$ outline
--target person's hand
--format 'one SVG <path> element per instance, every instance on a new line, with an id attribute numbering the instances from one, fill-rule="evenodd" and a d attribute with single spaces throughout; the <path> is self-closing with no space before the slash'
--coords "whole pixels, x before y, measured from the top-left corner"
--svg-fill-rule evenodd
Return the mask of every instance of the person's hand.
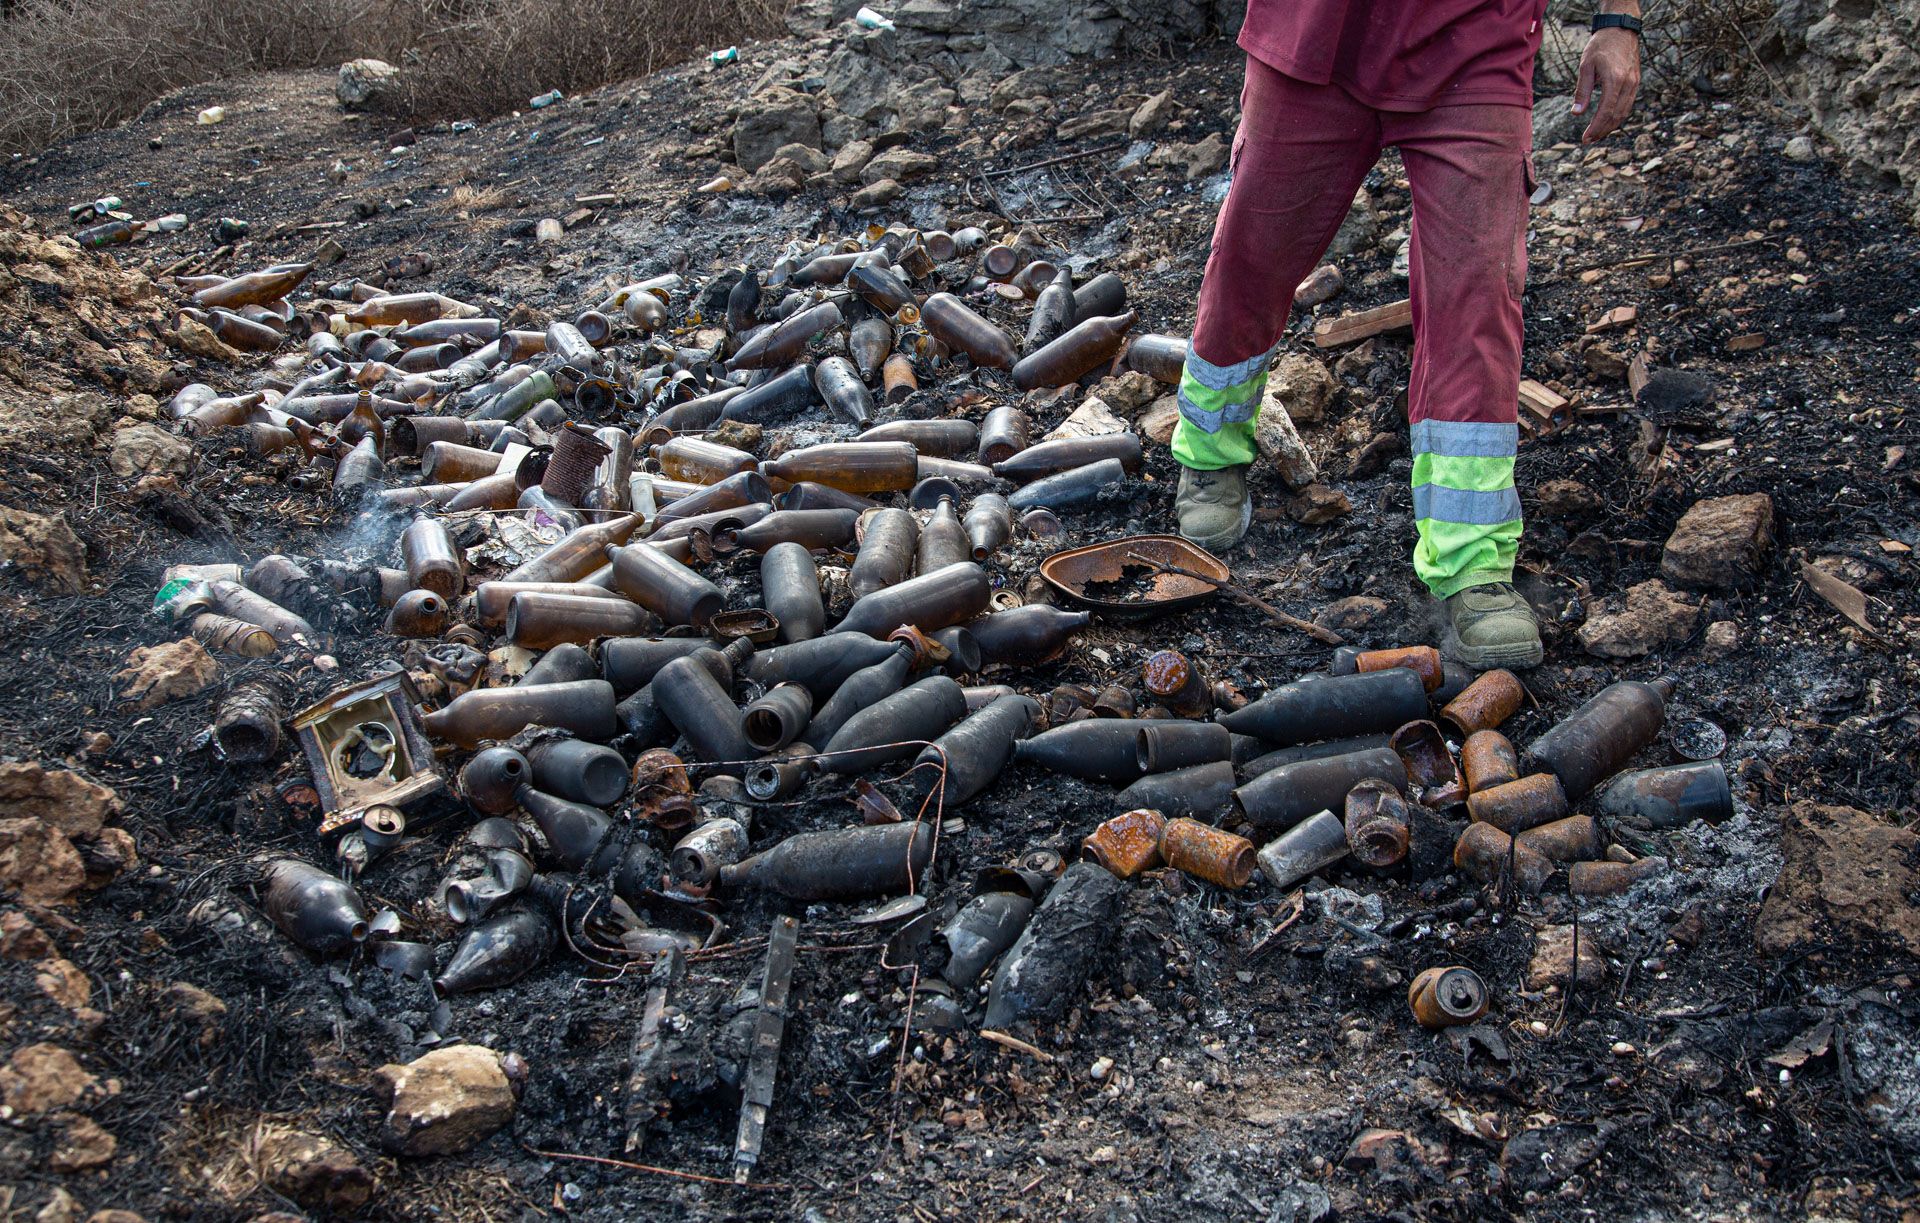
<path id="1" fill-rule="evenodd" d="M 1588 40 L 1581 60 L 1573 105 L 1574 115 L 1586 114 L 1597 85 L 1601 99 L 1582 137 L 1583 143 L 1592 144 L 1602 140 L 1619 128 L 1631 111 L 1640 79 L 1639 36 L 1625 29 L 1611 28 L 1595 32 Z"/>

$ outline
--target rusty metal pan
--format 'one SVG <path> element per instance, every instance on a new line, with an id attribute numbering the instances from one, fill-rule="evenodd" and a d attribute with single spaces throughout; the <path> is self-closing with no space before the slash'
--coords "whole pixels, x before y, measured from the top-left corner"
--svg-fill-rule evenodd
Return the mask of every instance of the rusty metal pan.
<path id="1" fill-rule="evenodd" d="M 1058 552 L 1043 561 L 1039 570 L 1045 581 L 1071 601 L 1117 619 L 1139 619 L 1196 605 L 1214 596 L 1219 589 L 1210 582 L 1182 574 L 1155 570 L 1157 564 L 1187 570 L 1223 583 L 1232 576 L 1226 563 L 1177 535 L 1141 535 Z"/>

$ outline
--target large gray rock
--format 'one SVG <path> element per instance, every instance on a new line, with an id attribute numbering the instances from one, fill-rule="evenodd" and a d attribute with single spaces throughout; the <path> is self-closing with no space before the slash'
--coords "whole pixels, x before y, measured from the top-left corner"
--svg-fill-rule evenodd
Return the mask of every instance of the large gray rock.
<path id="1" fill-rule="evenodd" d="M 1536 151 L 1561 143 L 1577 143 L 1584 128 L 1589 121 L 1587 116 L 1575 115 L 1572 109 L 1573 103 L 1571 95 L 1561 94 L 1536 99 L 1532 112 L 1533 146 Z"/>
<path id="2" fill-rule="evenodd" d="M 844 45 L 829 57 L 822 71 L 821 92 L 835 103 L 842 112 L 857 119 L 870 120 L 891 109 L 892 75 L 872 57 Z"/>
<path id="3" fill-rule="evenodd" d="M 813 148 L 821 147 L 821 131 L 815 102 L 807 96 L 785 88 L 774 88 L 750 100 L 736 121 L 733 136 L 735 160 L 744 169 L 751 173 L 770 161 L 782 146 L 798 143 Z"/>
<path id="4" fill-rule="evenodd" d="M 374 105 L 384 93 L 390 92 L 397 81 L 400 69 L 389 63 L 375 58 L 359 58 L 342 64 L 339 68 L 336 83 L 336 98 L 342 106 L 350 110 L 366 109 Z"/>
<path id="5" fill-rule="evenodd" d="M 1825 0 L 1778 0 L 1773 33 L 1761 42 L 1762 52 L 1779 51 L 1785 58 L 1784 82 L 1790 91 L 1802 95 L 1811 110 L 1816 129 L 1851 160 L 1880 174 L 1897 177 L 1920 202 L 1920 144 L 1911 137 L 1920 120 L 1920 45 L 1910 4 L 1857 2 L 1828 4 Z"/>

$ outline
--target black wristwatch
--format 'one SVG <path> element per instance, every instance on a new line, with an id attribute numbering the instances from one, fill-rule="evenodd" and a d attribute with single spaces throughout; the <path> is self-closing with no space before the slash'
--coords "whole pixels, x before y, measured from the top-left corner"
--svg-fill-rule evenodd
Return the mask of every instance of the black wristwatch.
<path id="1" fill-rule="evenodd" d="M 1610 28 L 1626 29 L 1637 37 L 1641 35 L 1643 26 L 1639 18 L 1625 14 L 1597 13 L 1591 18 L 1590 29 L 1594 32 Z"/>

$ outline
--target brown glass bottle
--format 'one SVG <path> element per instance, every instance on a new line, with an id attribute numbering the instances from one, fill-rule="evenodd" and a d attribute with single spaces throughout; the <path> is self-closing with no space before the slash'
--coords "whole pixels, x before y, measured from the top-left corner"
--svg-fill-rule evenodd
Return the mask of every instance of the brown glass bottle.
<path id="1" fill-rule="evenodd" d="M 1555 774 L 1569 799 L 1578 801 L 1600 781 L 1616 772 L 1657 735 L 1664 720 L 1665 704 L 1676 686 L 1669 676 L 1651 682 L 1621 681 L 1609 686 L 1529 745 L 1524 756 L 1526 766 Z"/>
<path id="2" fill-rule="evenodd" d="M 470 750 L 486 740 L 505 740 L 531 725 L 555 727 L 595 742 L 606 742 L 617 733 L 612 685 L 603 680 L 584 680 L 526 688 L 485 688 L 462 694 L 444 708 L 424 715 L 422 725 L 431 736 Z"/>
<path id="3" fill-rule="evenodd" d="M 942 497 L 919 534 L 915 564 L 917 572 L 926 574 L 954 563 L 973 559 L 967 531 L 956 512 L 952 498 Z"/>
<path id="4" fill-rule="evenodd" d="M 804 309 L 754 335 L 730 360 L 729 369 L 747 369 L 773 368 L 789 364 L 800 357 L 813 337 L 840 326 L 844 320 L 839 305 L 829 300 Z"/>
<path id="5" fill-rule="evenodd" d="M 1054 272 L 1050 282 L 1038 291 L 1024 341 L 1024 352 L 1031 355 L 1072 328 L 1075 323 L 1072 274 L 1069 268 L 1061 267 Z"/>
<path id="6" fill-rule="evenodd" d="M 761 473 L 769 478 L 780 478 L 794 483 L 810 481 L 858 494 L 906 490 L 916 482 L 918 456 L 912 446 L 906 442 L 879 443 L 850 442 L 821 444 L 798 449 L 761 464 Z"/>
<path id="7" fill-rule="evenodd" d="M 1188 352 L 1188 340 L 1179 337 L 1150 334 L 1136 337 L 1129 344 L 1126 358 L 1129 369 L 1146 374 L 1158 382 L 1176 386 L 1180 380 Z"/>
<path id="8" fill-rule="evenodd" d="M 921 306 L 922 320 L 928 331 L 953 348 L 966 353 L 980 366 L 1001 369 L 1013 369 L 1017 355 L 1013 342 L 1003 331 L 949 293 L 934 293 Z"/>
<path id="9" fill-rule="evenodd" d="M 376 296 L 347 311 L 345 317 L 351 322 L 365 327 L 392 324 L 419 324 L 442 318 L 478 318 L 483 312 L 477 307 L 431 292 Z"/>
<path id="10" fill-rule="evenodd" d="M 894 340 L 892 326 L 883 318 L 868 318 L 854 325 L 848 336 L 848 348 L 854 362 L 863 378 L 872 379 L 879 373 L 891 354 Z"/>
<path id="11" fill-rule="evenodd" d="M 974 453 L 979 431 L 972 421 L 957 417 L 922 420 L 903 419 L 872 427 L 863 432 L 856 440 L 864 442 L 883 441 L 908 442 L 922 457 L 957 458 Z"/>
<path id="12" fill-rule="evenodd" d="M 533 650 L 545 650 L 560 644 L 592 642 L 601 638 L 637 635 L 647 630 L 653 618 L 646 610 L 623 598 L 609 599 L 582 595 L 521 592 L 510 600 L 505 620 L 505 637 L 510 644 Z"/>
<path id="13" fill-rule="evenodd" d="M 815 510 L 779 510 L 747 526 L 723 531 L 716 537 L 717 550 L 747 549 L 764 553 L 783 543 L 795 543 L 809 551 L 827 548 L 840 548 L 852 539 L 859 511 L 850 509 L 819 509 Z"/>
<path id="14" fill-rule="evenodd" d="M 882 367 L 882 381 L 885 401 L 889 404 L 898 404 L 907 399 L 919 389 L 911 355 L 903 352 L 886 357 Z"/>
<path id="15" fill-rule="evenodd" d="M 491 628 L 504 625 L 510 601 L 517 595 L 523 593 L 557 594 L 581 597 L 625 601 L 624 596 L 607 588 L 582 582 L 560 583 L 490 581 L 479 584 L 475 589 L 474 619 L 480 626 Z"/>
<path id="16" fill-rule="evenodd" d="M 984 664 L 1005 663 L 1024 666 L 1037 666 L 1054 660 L 1064 652 L 1071 634 L 1089 623 L 1092 616 L 1086 612 L 1069 612 L 1044 603 L 1033 603 L 992 614 L 967 625 L 980 649 Z"/>
<path id="17" fill-rule="evenodd" d="M 580 580 L 606 563 L 608 547 L 625 543 L 642 523 L 639 514 L 629 514 L 602 522 L 588 524 L 571 532 L 539 555 L 506 574 L 499 580 L 509 582 L 570 582 Z"/>
<path id="18" fill-rule="evenodd" d="M 694 436 L 679 436 L 655 448 L 653 453 L 663 471 L 670 477 L 705 485 L 716 483 L 738 473 L 755 469 L 759 462 L 751 453 Z"/>
<path id="19" fill-rule="evenodd" d="M 977 562 L 984 561 L 1011 537 L 1012 527 L 1011 509 L 1005 497 L 995 493 L 982 493 L 974 499 L 964 519 L 970 545 L 972 559 Z"/>
<path id="20" fill-rule="evenodd" d="M 855 599 L 896 584 L 906 579 L 913 570 L 919 525 L 909 510 L 886 508 L 875 511 L 867 517 L 862 541 L 849 572 L 849 590 Z"/>
<path id="21" fill-rule="evenodd" d="M 465 581 L 465 564 L 444 523 L 435 518 L 422 517 L 415 520 L 401 535 L 400 546 L 404 566 L 415 586 L 433 591 L 449 601 L 455 600 L 463 593 Z"/>
<path id="22" fill-rule="evenodd" d="M 856 601 L 833 632 L 858 632 L 883 638 L 901 625 L 911 624 L 926 633 L 971 619 L 984 610 L 992 590 L 985 571 L 974 563 L 952 565 L 874 592 Z"/>
<path id="23" fill-rule="evenodd" d="M 612 561 L 615 588 L 671 625 L 686 624 L 702 627 L 725 606 L 724 596 L 717 586 L 692 570 L 656 549 L 643 545 L 608 547 L 607 552 Z"/>
<path id="24" fill-rule="evenodd" d="M 312 263 L 302 263 L 279 268 L 249 273 L 226 280 L 217 285 L 199 290 L 194 295 L 195 303 L 204 308 L 222 307 L 232 309 L 250 305 L 259 305 L 284 298 L 303 282 L 313 269 Z"/>
<path id="25" fill-rule="evenodd" d="M 1027 449 L 1030 444 L 1030 420 L 1024 411 L 1014 405 L 1003 405 L 991 409 L 981 424 L 976 455 L 979 463 L 990 467 L 1008 460 L 1018 453 Z"/>
<path id="26" fill-rule="evenodd" d="M 1140 435 L 1129 431 L 1085 437 L 1061 438 L 1037 443 L 993 464 L 992 473 L 1001 478 L 1026 483 L 1109 459 L 1118 460 L 1127 471 L 1138 471 L 1143 461 L 1143 450 Z"/>
<path id="27" fill-rule="evenodd" d="M 1137 320 L 1137 314 L 1129 312 L 1118 316 L 1088 318 L 1015 365 L 1012 374 L 1015 385 L 1024 391 L 1065 385 L 1076 380 L 1112 358 L 1125 340 L 1127 332 Z"/>
<path id="28" fill-rule="evenodd" d="M 501 466 L 504 457 L 498 452 L 454 442 L 436 441 L 429 444 L 421 456 L 421 475 L 424 480 L 440 483 L 454 483 L 470 481 L 495 473 Z"/>

